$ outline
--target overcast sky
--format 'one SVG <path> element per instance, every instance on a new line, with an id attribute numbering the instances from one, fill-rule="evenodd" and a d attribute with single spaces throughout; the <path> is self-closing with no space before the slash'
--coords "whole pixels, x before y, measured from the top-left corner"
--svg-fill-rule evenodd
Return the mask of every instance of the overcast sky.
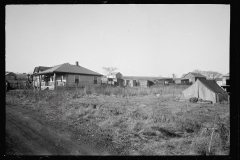
<path id="1" fill-rule="evenodd" d="M 6 35 L 6 70 L 14 72 L 30 72 L 37 66 L 52 66 L 64 63 L 74 64 L 78 61 L 79 65 L 94 71 L 104 74 L 102 67 L 117 67 L 119 72 L 126 76 L 171 76 L 174 72 L 179 78 L 183 74 L 198 69 L 205 71 L 211 70 L 225 74 L 229 72 L 230 15 L 230 5 L 201 5 L 197 4 L 191 5 L 160 5 L 126 4 L 128 5 L 6 5 Z"/>

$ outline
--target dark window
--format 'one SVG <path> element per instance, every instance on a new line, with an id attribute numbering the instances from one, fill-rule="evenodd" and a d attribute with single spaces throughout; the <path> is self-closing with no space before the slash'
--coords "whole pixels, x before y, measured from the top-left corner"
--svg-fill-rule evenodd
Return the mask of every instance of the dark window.
<path id="1" fill-rule="evenodd" d="M 75 75 L 75 83 L 79 83 L 79 75 Z"/>
<path id="2" fill-rule="evenodd" d="M 98 77 L 94 76 L 94 84 L 97 84 L 97 78 Z"/>

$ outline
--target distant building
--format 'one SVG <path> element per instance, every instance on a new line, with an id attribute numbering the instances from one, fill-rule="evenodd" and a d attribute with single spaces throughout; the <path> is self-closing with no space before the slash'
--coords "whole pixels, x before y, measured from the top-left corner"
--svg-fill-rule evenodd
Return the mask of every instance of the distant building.
<path id="1" fill-rule="evenodd" d="M 175 78 L 174 80 L 175 84 L 189 84 L 189 79 Z"/>
<path id="2" fill-rule="evenodd" d="M 189 73 L 182 76 L 182 79 L 188 79 L 190 84 L 193 83 L 195 83 L 197 79 L 205 79 L 206 81 L 206 77 L 199 73 L 189 72 Z"/>
<path id="3" fill-rule="evenodd" d="M 122 74 L 119 72 L 115 72 L 111 74 L 106 76 L 108 78 L 115 78 L 122 79 Z"/>
<path id="4" fill-rule="evenodd" d="M 167 77 L 165 78 L 159 78 L 155 80 L 154 79 L 155 85 L 167 85 L 175 83 L 174 82 L 173 78 L 169 78 Z"/>
<path id="5" fill-rule="evenodd" d="M 16 79 L 16 74 L 12 72 L 6 72 L 5 75 L 6 80 L 16 80 L 17 78 Z"/>
<path id="6" fill-rule="evenodd" d="M 230 92 L 230 74 L 229 73 L 224 75 L 223 74 L 222 83 L 222 89 L 223 87 L 225 91 Z"/>
<path id="7" fill-rule="evenodd" d="M 122 77 L 123 81 L 123 85 L 125 86 L 136 87 L 149 87 L 153 85 L 154 85 L 153 79 L 154 80 L 158 78 L 160 77 L 151 77 L 135 76 L 124 76 Z"/>

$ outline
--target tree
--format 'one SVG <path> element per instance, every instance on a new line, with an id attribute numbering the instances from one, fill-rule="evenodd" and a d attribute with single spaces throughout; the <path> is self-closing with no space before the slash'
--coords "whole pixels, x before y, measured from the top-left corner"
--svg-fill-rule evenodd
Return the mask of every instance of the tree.
<path id="1" fill-rule="evenodd" d="M 220 77 L 223 75 L 221 73 L 214 71 L 203 71 L 196 69 L 192 72 L 197 73 L 199 73 L 203 75 L 208 79 L 215 79 Z"/>
<path id="2" fill-rule="evenodd" d="M 205 76 L 209 78 L 210 79 L 215 79 L 221 76 L 221 73 L 220 73 L 213 71 L 206 71 L 205 74 Z"/>
<path id="3" fill-rule="evenodd" d="M 177 75 L 173 73 L 172 76 L 174 80 L 177 76 Z"/>
<path id="4" fill-rule="evenodd" d="M 202 73 L 204 72 L 198 69 L 196 69 L 192 72 L 197 73 L 203 74 Z"/>
<path id="5" fill-rule="evenodd" d="M 119 69 L 115 67 L 103 67 L 103 69 L 106 74 L 107 75 L 111 75 L 112 74 L 117 70 Z"/>

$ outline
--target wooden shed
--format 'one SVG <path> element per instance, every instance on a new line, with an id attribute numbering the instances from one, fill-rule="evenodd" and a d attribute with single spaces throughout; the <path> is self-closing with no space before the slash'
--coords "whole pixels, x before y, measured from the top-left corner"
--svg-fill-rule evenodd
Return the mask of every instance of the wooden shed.
<path id="1" fill-rule="evenodd" d="M 153 85 L 154 85 L 154 84 L 153 80 L 157 78 L 158 77 L 151 77 L 135 76 L 123 76 L 122 78 L 124 82 L 124 84 L 123 82 L 124 86 L 137 87 L 149 87 Z"/>
<path id="2" fill-rule="evenodd" d="M 206 77 L 199 73 L 189 72 L 189 73 L 184 75 L 182 78 L 183 79 L 188 79 L 190 84 L 192 84 L 196 82 L 198 78 L 199 79 L 202 80 L 200 79 L 206 80 Z"/>

